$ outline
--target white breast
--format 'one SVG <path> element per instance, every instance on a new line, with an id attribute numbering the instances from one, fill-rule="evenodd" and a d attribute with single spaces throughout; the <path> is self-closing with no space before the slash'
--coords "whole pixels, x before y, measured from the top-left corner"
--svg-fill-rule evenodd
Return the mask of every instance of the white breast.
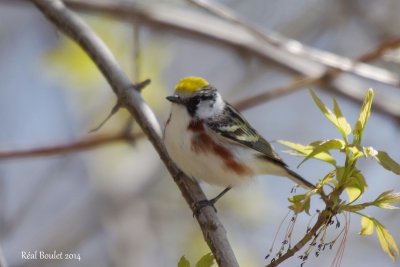
<path id="1" fill-rule="evenodd" d="M 218 156 L 211 153 L 196 153 L 191 148 L 192 142 L 192 138 L 195 133 L 187 130 L 189 124 L 191 119 L 184 106 L 173 104 L 171 111 L 171 118 L 166 126 L 164 133 L 164 140 L 167 151 L 178 167 L 190 177 L 203 180 L 207 183 L 225 187 L 230 186 L 235 186 L 246 181 L 250 176 L 237 175 L 235 172 L 227 170 L 222 159 Z M 235 150 L 237 150 L 235 154 L 240 152 L 236 146 Z"/>

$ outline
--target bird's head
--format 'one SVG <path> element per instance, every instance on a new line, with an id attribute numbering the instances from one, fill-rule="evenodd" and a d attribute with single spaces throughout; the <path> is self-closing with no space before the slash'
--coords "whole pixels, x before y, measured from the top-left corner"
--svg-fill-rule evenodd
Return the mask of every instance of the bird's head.
<path id="1" fill-rule="evenodd" d="M 217 91 L 215 87 L 211 86 L 208 81 L 200 77 L 190 76 L 192 77 L 186 77 L 182 79 L 177 83 L 174 94 L 172 96 L 168 96 L 167 99 L 174 104 L 180 105 L 185 107 L 190 116 L 200 119 L 207 119 L 220 114 L 223 110 L 225 104 L 220 95 Z"/>

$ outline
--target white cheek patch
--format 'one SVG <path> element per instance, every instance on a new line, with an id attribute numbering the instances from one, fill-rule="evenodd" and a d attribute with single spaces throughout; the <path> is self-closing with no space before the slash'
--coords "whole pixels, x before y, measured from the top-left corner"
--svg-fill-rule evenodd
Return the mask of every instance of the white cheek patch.
<path id="1" fill-rule="evenodd" d="M 206 119 L 211 118 L 215 116 L 220 115 L 223 111 L 225 104 L 222 98 L 219 93 L 218 94 L 217 92 L 215 101 L 201 101 L 198 105 L 196 114 L 198 118 L 202 119 Z"/>

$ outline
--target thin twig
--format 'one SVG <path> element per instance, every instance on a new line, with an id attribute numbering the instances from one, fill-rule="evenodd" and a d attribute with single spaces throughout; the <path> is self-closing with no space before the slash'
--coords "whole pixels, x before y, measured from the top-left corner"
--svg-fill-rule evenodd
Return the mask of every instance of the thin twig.
<path id="1" fill-rule="evenodd" d="M 116 61 L 110 51 L 99 37 L 88 27 L 86 23 L 64 6 L 63 2 L 56 0 L 31 0 L 54 25 L 60 30 L 73 39 L 91 58 L 105 77 L 120 101 L 129 112 L 135 117 L 136 121 L 140 126 L 151 142 L 181 191 L 182 195 L 192 209 L 195 203 L 205 199 L 205 196 L 198 184 L 182 173 L 168 156 L 163 144 L 161 128 L 157 121 L 153 112 L 143 100 L 139 92 L 130 89 L 132 86 L 129 80 Z M 237 262 L 232 249 L 227 239 L 225 230 L 212 207 L 205 207 L 196 216 L 203 233 L 204 238 L 214 255 L 219 266 L 234 267 L 239 266 Z"/>
<path id="2" fill-rule="evenodd" d="M 52 146 L 20 150 L 0 151 L 0 160 L 31 157 L 49 156 L 64 153 L 68 153 L 91 149 L 94 148 L 116 142 L 132 142 L 144 136 L 144 133 L 131 134 L 125 132 L 111 135 L 99 135 L 92 137 L 87 138 L 71 143 Z"/>
<path id="3" fill-rule="evenodd" d="M 316 77 L 310 77 L 302 77 L 294 81 L 288 85 L 283 87 L 280 87 L 252 96 L 236 102 L 233 105 L 240 110 L 243 110 L 251 108 L 271 100 L 275 99 L 284 95 L 287 95 L 296 91 L 299 89 L 314 83 L 318 82 L 321 78 L 320 76 Z"/>
<path id="4" fill-rule="evenodd" d="M 277 258 L 265 267 L 273 267 L 277 266 L 284 261 L 291 257 L 303 248 L 314 236 L 322 226 L 326 224 L 327 220 L 329 220 L 329 215 L 327 215 L 327 212 L 321 212 L 318 217 L 316 222 L 312 228 L 306 233 L 307 234 L 291 248 L 290 248 L 281 256 Z"/>

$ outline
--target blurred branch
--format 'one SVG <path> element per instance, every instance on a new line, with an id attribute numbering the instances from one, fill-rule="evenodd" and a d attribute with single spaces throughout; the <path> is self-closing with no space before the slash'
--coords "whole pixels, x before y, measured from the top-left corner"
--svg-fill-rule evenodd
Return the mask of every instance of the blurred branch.
<path id="1" fill-rule="evenodd" d="M 260 31 L 238 19 L 234 13 L 220 5 L 211 9 L 216 4 L 211 4 L 201 1 L 189 0 L 216 14 L 229 22 L 194 12 L 188 9 L 180 10 L 176 8 L 161 5 L 143 4 L 118 4 L 98 2 L 86 2 L 74 0 L 66 0 L 65 3 L 72 8 L 82 11 L 91 12 L 97 12 L 111 16 L 120 20 L 139 21 L 160 28 L 177 31 L 217 41 L 235 48 L 244 50 L 266 59 L 275 61 L 284 66 L 297 72 L 309 75 L 321 72 L 323 68 L 315 65 L 305 66 L 303 61 L 310 59 L 326 66 L 337 68 L 343 71 L 350 72 L 369 79 L 392 85 L 399 86 L 400 78 L 398 74 L 385 69 L 362 63 L 355 62 L 346 57 L 304 46 L 298 41 L 289 39 L 273 32 L 265 33 Z M 223 7 L 223 11 L 219 10 Z"/>
<path id="2" fill-rule="evenodd" d="M 47 147 L 36 148 L 30 149 L 20 150 L 0 151 L 0 160 L 29 157 L 48 156 L 58 154 L 75 152 L 95 148 L 99 146 L 106 145 L 115 142 L 127 141 L 128 142 L 133 142 L 145 135 L 142 133 L 132 134 L 124 132 L 119 134 L 107 135 L 100 135 L 84 139 L 79 141 L 66 144 Z"/>
<path id="3" fill-rule="evenodd" d="M 266 38 L 260 36 L 265 34 L 250 26 L 238 27 L 236 23 L 229 22 L 186 9 L 182 10 L 168 6 L 147 4 L 145 5 L 131 4 L 98 3 L 73 0 L 66 0 L 65 3 L 73 8 L 81 11 L 102 13 L 120 20 L 135 21 L 155 27 L 155 28 L 183 33 L 187 36 L 199 37 L 224 44 L 251 53 L 259 58 L 274 61 L 278 64 L 298 73 L 304 77 L 305 81 L 295 81 L 285 93 L 294 92 L 297 85 L 312 81 L 311 85 L 321 81 L 334 92 L 358 103 L 362 103 L 365 90 L 368 86 L 363 84 L 358 80 L 352 77 L 340 77 L 336 79 L 328 78 L 331 73 L 338 71 L 351 72 L 357 70 L 361 76 L 391 85 L 399 86 L 400 80 L 397 74 L 371 65 L 361 63 L 330 53 L 324 52 L 328 59 L 332 58 L 343 63 L 342 67 L 329 64 L 336 68 L 328 68 L 310 60 L 306 57 L 294 56 L 293 53 L 269 42 L 268 34 Z M 382 93 L 374 104 L 375 111 L 400 119 L 400 108 L 397 100 Z M 267 93 L 261 97 L 265 101 L 280 95 L 279 93 Z M 290 44 L 301 44 L 296 41 L 290 40 Z M 257 104 L 261 103 L 254 97 L 252 101 Z M 361 75 L 368 72 L 367 76 Z M 380 78 L 376 78 L 377 73 Z"/>
<path id="4" fill-rule="evenodd" d="M 2 248 L 0 245 L 0 267 L 6 267 L 8 266 L 4 256 L 4 253 Z"/>
<path id="5" fill-rule="evenodd" d="M 80 45 L 83 50 L 88 54 L 107 80 L 120 101 L 123 105 L 132 115 L 143 130 L 157 151 L 180 190 L 183 196 L 193 211 L 194 204 L 206 198 L 198 184 L 182 173 L 168 156 L 163 143 L 161 129 L 153 112 L 143 100 L 140 94 L 136 90 L 132 90 L 132 84 L 117 63 L 115 59 L 109 50 L 100 38 L 88 27 L 86 23 L 64 6 L 63 2 L 56 0 L 31 0 L 54 25 Z M 226 236 L 226 232 L 212 207 L 205 207 L 196 216 L 204 237 L 215 257 L 217 262 L 221 266 L 239 266 Z"/>
<path id="6" fill-rule="evenodd" d="M 262 30 L 246 22 L 242 19 L 233 11 L 221 4 L 207 0 L 186 0 L 192 3 L 219 17 L 237 25 L 241 27 L 250 33 L 264 41 L 281 50 L 284 50 L 292 54 L 313 60 L 326 66 L 358 75 L 369 79 L 378 81 L 396 86 L 400 85 L 399 76 L 397 73 L 393 73 L 385 69 L 378 68 L 374 66 L 353 61 L 349 58 L 325 51 L 316 49 L 305 45 L 296 40 L 285 37 L 275 32 Z"/>
<path id="7" fill-rule="evenodd" d="M 294 81 L 286 86 L 273 89 L 244 99 L 240 100 L 233 104 L 237 109 L 242 110 L 248 109 L 277 98 L 294 92 L 308 85 L 314 84 L 320 80 L 322 76 L 312 77 L 305 76 L 294 80 Z"/>
<path id="8" fill-rule="evenodd" d="M 241 110 L 246 109 L 294 92 L 302 88 L 315 84 L 324 84 L 329 86 L 331 81 L 343 72 L 342 70 L 330 68 L 323 74 L 315 76 L 304 76 L 295 80 L 291 83 L 283 87 L 279 87 L 241 100 L 235 103 L 234 106 Z M 380 58 L 387 52 L 400 46 L 400 37 L 395 37 L 392 39 L 386 40 L 378 44 L 375 48 L 360 56 L 355 60 L 366 62 L 375 60 Z M 373 108 L 383 114 L 391 116 L 400 121 L 400 110 L 391 108 L 384 99 L 376 98 Z M 362 102 L 361 99 L 356 98 L 350 93 L 334 88 L 332 89 L 349 98 L 358 102 Z"/>
<path id="9" fill-rule="evenodd" d="M 123 133 L 114 135 L 92 137 L 68 144 L 49 147 L 35 148 L 26 150 L 14 151 L 0 151 L 0 159 L 6 159 L 41 156 L 47 156 L 64 153 L 69 153 L 93 148 L 114 142 L 123 141 L 133 141 L 145 136 L 141 133 L 133 135 L 129 133 Z M 320 83 L 327 84 L 343 71 L 336 69 L 328 69 L 325 73 L 315 76 L 304 76 L 294 80 L 293 82 L 285 86 L 276 88 L 253 96 L 248 97 L 233 103 L 236 108 L 243 110 L 259 105 L 277 98 L 294 92 L 304 87 Z M 386 52 L 394 49 L 400 46 L 400 37 L 395 37 L 392 39 L 386 40 L 376 46 L 377 47 L 360 56 L 355 60 L 366 62 L 376 60 L 383 56 Z M 373 108 L 382 113 L 393 117 L 400 120 L 400 114 L 386 105 L 386 101 L 381 101 L 378 97 L 375 101 Z M 133 38 L 134 42 L 133 56 L 137 65 L 139 52 L 138 45 L 138 26 L 134 24 L 134 34 Z M 137 79 L 138 71 L 138 67 L 135 67 L 135 76 Z M 345 95 L 350 98 L 352 96 Z"/>
<path id="10" fill-rule="evenodd" d="M 144 133 L 133 134 L 126 132 L 118 134 L 105 136 L 96 136 L 85 139 L 69 144 L 23 150 L 18 151 L 14 150 L 10 151 L 0 151 L 0 160 L 26 157 L 47 156 L 64 153 L 69 153 L 94 148 L 114 142 L 123 141 L 131 142 L 144 137 Z M 314 77 L 309 77 L 307 76 L 296 79 L 291 83 L 283 87 L 279 87 L 250 97 L 245 98 L 232 104 L 240 110 L 248 109 L 277 98 L 294 92 L 304 87 L 319 83 L 329 83 L 329 80 L 334 78 L 342 72 L 342 71 L 335 69 L 331 69 L 324 74 Z M 390 40 L 385 40 L 372 50 L 360 56 L 357 60 L 364 61 L 372 61 L 381 57 L 386 52 L 400 46 L 400 38 L 395 38 Z M 400 115 L 387 108 L 385 101 L 381 101 L 380 98 L 376 99 L 373 107 L 382 113 L 389 115 L 397 119 L 400 119 Z"/>

